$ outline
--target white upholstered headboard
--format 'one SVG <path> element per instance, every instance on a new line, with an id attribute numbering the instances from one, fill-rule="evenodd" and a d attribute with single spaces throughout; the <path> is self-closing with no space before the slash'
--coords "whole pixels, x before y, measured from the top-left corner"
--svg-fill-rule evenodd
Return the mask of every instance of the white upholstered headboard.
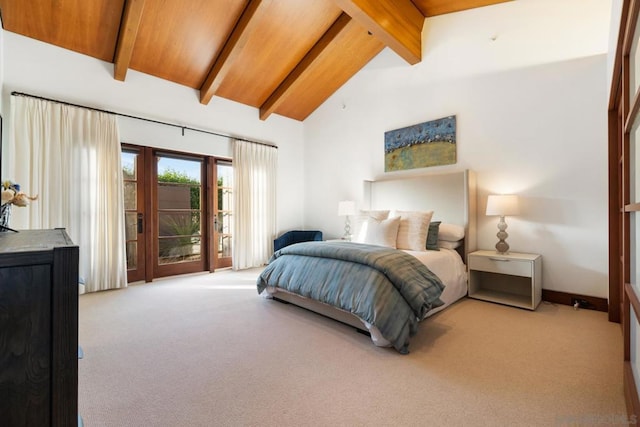
<path id="1" fill-rule="evenodd" d="M 468 253 L 477 249 L 476 223 L 476 184 L 475 173 L 467 170 L 453 172 L 437 173 L 399 178 L 384 179 L 364 182 L 363 209 L 391 209 L 421 211 L 434 210 L 433 220 L 460 225 L 465 228 L 464 262 L 466 263 Z"/>

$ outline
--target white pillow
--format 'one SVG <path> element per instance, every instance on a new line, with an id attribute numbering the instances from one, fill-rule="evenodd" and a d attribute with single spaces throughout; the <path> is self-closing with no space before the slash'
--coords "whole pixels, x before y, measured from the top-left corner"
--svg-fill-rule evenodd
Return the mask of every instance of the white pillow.
<path id="1" fill-rule="evenodd" d="M 401 217 L 396 244 L 397 249 L 403 249 L 417 251 L 426 251 L 425 243 L 428 235 L 429 224 L 433 215 L 433 211 L 420 212 L 418 211 L 393 211 L 391 217 Z"/>
<path id="2" fill-rule="evenodd" d="M 458 225 L 446 223 L 441 223 L 439 228 L 438 235 L 438 240 L 440 240 L 452 242 L 456 242 L 464 238 L 464 228 Z"/>
<path id="3" fill-rule="evenodd" d="M 396 242 L 399 226 L 401 221 L 399 217 L 382 220 L 380 221 L 373 218 L 369 218 L 363 227 L 364 231 L 364 243 L 375 245 L 391 247 L 392 248 L 396 248 Z"/>
<path id="4" fill-rule="evenodd" d="M 451 241 L 439 240 L 437 241 L 437 245 L 439 248 L 448 249 L 455 249 L 461 246 L 461 241 L 454 241 L 456 242 Z"/>
<path id="5" fill-rule="evenodd" d="M 359 243 L 365 243 L 366 228 L 362 226 L 364 226 L 368 219 L 374 219 L 379 221 L 387 219 L 389 215 L 389 210 L 360 210 L 360 214 L 353 217 L 352 228 L 352 241 Z"/>

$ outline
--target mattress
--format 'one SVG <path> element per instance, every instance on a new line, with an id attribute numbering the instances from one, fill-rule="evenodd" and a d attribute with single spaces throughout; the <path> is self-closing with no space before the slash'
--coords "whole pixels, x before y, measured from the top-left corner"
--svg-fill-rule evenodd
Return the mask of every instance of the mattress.
<path id="1" fill-rule="evenodd" d="M 433 309 L 426 313 L 425 318 L 430 316 L 444 309 L 467 294 L 467 274 L 466 267 L 459 254 L 456 250 L 440 248 L 439 252 L 431 250 L 427 251 L 405 251 L 418 259 L 428 267 L 433 273 L 437 275 L 445 286 L 444 290 L 440 297 L 444 305 Z"/>

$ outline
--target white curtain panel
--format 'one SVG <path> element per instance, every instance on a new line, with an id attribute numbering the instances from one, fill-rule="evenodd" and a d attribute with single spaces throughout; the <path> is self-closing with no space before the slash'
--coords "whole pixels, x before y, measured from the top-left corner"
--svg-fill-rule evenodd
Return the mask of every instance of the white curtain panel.
<path id="1" fill-rule="evenodd" d="M 276 185 L 277 163 L 277 148 L 244 141 L 234 140 L 234 146 L 233 167 L 234 171 L 234 225 L 233 248 L 233 269 L 237 270 L 262 266 L 267 263 L 273 251 L 273 241 L 276 230 Z"/>
<path id="2" fill-rule="evenodd" d="M 63 227 L 80 249 L 79 275 L 85 280 L 85 292 L 127 287 L 122 173 L 119 135 L 116 117 L 110 114 L 27 97 L 11 96 L 11 133 L 8 156 L 11 176 L 4 177 L 19 183 L 24 193 L 38 195 L 38 199 L 25 208 L 14 208 L 11 220 L 12 228 L 39 229 Z"/>

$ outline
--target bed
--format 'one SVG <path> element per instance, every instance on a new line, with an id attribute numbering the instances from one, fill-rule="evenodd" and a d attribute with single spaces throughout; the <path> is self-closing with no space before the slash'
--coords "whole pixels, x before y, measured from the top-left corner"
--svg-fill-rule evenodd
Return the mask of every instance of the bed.
<path id="1" fill-rule="evenodd" d="M 475 176 L 470 170 L 369 181 L 364 183 L 361 213 L 355 220 L 354 242 L 311 242 L 295 244 L 276 252 L 258 279 L 258 293 L 265 293 L 268 297 L 297 305 L 355 327 L 370 334 L 373 343 L 378 346 L 391 346 L 401 353 L 408 353 L 410 338 L 417 331 L 418 323 L 449 306 L 467 294 L 466 254 L 476 249 L 475 212 L 476 207 Z"/>

